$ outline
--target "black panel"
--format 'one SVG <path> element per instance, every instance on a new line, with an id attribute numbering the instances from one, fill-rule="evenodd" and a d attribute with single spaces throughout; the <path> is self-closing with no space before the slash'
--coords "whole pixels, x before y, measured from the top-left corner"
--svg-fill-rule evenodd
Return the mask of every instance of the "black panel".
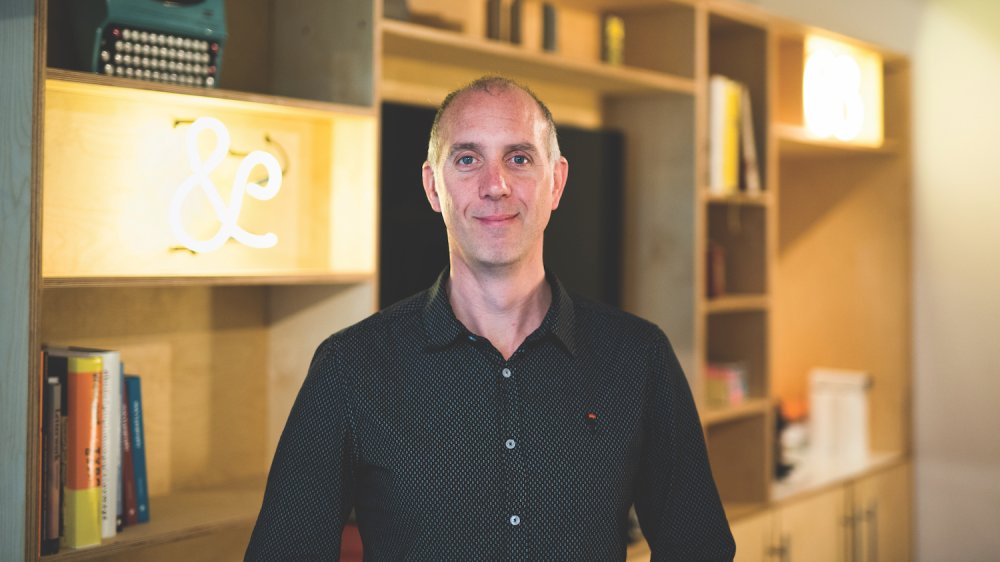
<path id="1" fill-rule="evenodd" d="M 619 132 L 590 130 L 561 126 L 559 132 L 561 150 L 570 162 L 570 172 L 565 194 L 546 231 L 545 264 L 571 290 L 614 305 L 621 305 L 621 274 L 623 137 Z M 384 307 L 428 287 L 448 262 L 447 238 L 441 216 L 430 208 L 422 190 L 420 168 L 424 160 L 435 109 L 387 103 L 382 107 L 380 303 Z"/>
<path id="2" fill-rule="evenodd" d="M 569 162 L 569 177 L 559 208 L 554 211 L 545 235 L 544 255 L 547 268 L 556 273 L 564 285 L 570 290 L 616 306 L 621 305 L 622 231 L 622 197 L 624 141 L 621 133 L 614 131 L 588 130 L 559 125 L 558 132 L 560 149 Z"/>
<path id="3" fill-rule="evenodd" d="M 448 263 L 448 248 L 444 224 L 440 214 L 433 211 L 424 194 L 421 178 L 421 167 L 426 158 L 427 142 L 435 113 L 434 109 L 385 103 L 382 108 L 381 136 L 380 302 L 382 308 L 429 287 Z"/>

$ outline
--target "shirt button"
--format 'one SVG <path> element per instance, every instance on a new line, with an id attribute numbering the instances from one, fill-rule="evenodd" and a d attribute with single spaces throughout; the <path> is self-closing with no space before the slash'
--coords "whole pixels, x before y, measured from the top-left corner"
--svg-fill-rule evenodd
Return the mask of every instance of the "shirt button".
<path id="1" fill-rule="evenodd" d="M 507 449 L 511 449 L 515 448 L 517 442 L 513 439 L 509 439 L 505 441 L 505 445 Z"/>
<path id="2" fill-rule="evenodd" d="M 519 516 L 517 515 L 512 515 L 509 520 L 510 524 L 514 526 L 515 526 L 519 525 L 521 520 Z"/>
<path id="3" fill-rule="evenodd" d="M 509 378 L 513 375 L 512 374 L 511 370 L 509 368 L 505 368 L 502 370 L 502 374 L 504 378 Z"/>

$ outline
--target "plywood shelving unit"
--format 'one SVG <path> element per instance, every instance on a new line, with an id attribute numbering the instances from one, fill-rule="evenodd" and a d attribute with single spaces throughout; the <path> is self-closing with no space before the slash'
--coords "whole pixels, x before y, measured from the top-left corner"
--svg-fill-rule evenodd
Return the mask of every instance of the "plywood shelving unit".
<path id="1" fill-rule="evenodd" d="M 38 65 L 46 80 L 44 173 L 35 186 L 39 203 L 33 247 L 41 262 L 32 328 L 34 341 L 120 348 L 128 370 L 142 374 L 146 391 L 153 521 L 95 549 L 65 552 L 49 559 L 166 559 L 210 547 L 219 559 L 237 558 L 254 518 L 274 445 L 314 348 L 324 336 L 375 311 L 377 290 L 378 128 L 382 101 L 435 107 L 449 90 L 486 73 L 503 73 L 528 84 L 550 105 L 557 122 L 580 127 L 618 129 L 625 138 L 623 307 L 656 323 L 669 335 L 698 402 L 713 468 L 731 522 L 759 522 L 773 510 L 813 492 L 773 492 L 775 406 L 805 399 L 808 368 L 821 365 L 864 369 L 874 374 L 872 444 L 894 460 L 873 465 L 872 471 L 906 464 L 909 450 L 909 73 L 906 59 L 865 44 L 885 57 L 885 142 L 879 146 L 815 139 L 806 133 L 801 115 L 802 45 L 810 32 L 851 40 L 773 17 L 737 0 L 558 0 L 557 50 L 541 49 L 541 1 L 521 1 L 522 44 L 485 39 L 485 2 L 408 0 L 412 22 L 384 18 L 382 2 L 232 1 L 222 88 L 208 91 L 110 78 Z M 167 162 L 151 173 L 123 148 L 140 144 L 144 135 L 117 138 L 132 117 L 102 117 L 102 100 L 115 107 L 130 105 L 149 118 L 208 111 L 226 115 L 243 143 L 270 130 L 297 163 L 289 172 L 289 194 L 275 220 L 296 249 L 268 258 L 230 246 L 218 257 L 169 255 L 154 233 L 126 240 L 108 224 L 91 230 L 85 214 L 138 203 L 121 200 L 133 185 L 161 178 L 169 187 L 181 179 Z M 721 196 L 708 192 L 708 80 L 718 72 L 745 83 L 749 89 L 762 184 L 761 194 Z M 704 371 L 715 362 L 742 362 L 748 370 L 748 396 L 742 404 L 721 408 L 707 403 Z M 608 65 L 601 58 L 601 20 L 609 13 L 623 18 L 627 31 L 623 66 Z M 726 249 L 726 294 L 708 296 L 706 252 L 710 241 Z M 42 29 L 65 20 L 66 0 L 39 0 Z M 37 421 L 30 421 L 29 454 L 37 454 Z M 49 51 L 64 48 L 57 29 L 49 29 Z M 37 362 L 31 366 L 30 397 L 38 396 Z M 89 158 L 74 156 L 67 146 L 88 146 Z M 37 544 L 38 530 L 28 524 L 26 543 Z M 629 554 L 638 561 L 649 553 L 639 544 Z M 102 169 L 118 174 L 113 181 L 97 181 Z"/>

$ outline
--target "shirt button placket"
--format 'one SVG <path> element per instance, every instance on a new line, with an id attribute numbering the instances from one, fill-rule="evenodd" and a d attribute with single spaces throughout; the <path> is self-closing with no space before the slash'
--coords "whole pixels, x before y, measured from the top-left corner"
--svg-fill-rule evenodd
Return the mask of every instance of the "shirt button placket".
<path id="1" fill-rule="evenodd" d="M 503 457 L 508 511 L 507 520 L 511 535 L 508 557 L 511 560 L 524 560 L 527 555 L 527 545 L 522 523 L 526 501 L 526 491 L 524 459 L 518 437 L 521 431 L 520 408 L 518 397 L 518 383 L 512 368 L 508 365 L 500 368 L 502 405 L 500 410 L 501 420 L 500 429 L 506 436 L 503 441 L 504 451 Z"/>

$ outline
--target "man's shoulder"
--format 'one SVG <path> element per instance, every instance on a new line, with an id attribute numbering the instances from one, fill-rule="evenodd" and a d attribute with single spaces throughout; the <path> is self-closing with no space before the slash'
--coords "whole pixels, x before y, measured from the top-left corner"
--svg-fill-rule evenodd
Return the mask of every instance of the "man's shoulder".
<path id="1" fill-rule="evenodd" d="M 414 334 L 413 330 L 421 328 L 422 314 L 428 298 L 428 291 L 425 290 L 395 303 L 365 318 L 330 335 L 324 343 L 325 347 L 341 347 L 345 345 L 352 346 L 362 344 L 384 343 L 386 339 L 400 333 L 410 335 Z"/>
<path id="2" fill-rule="evenodd" d="M 573 293 L 574 316 L 578 331 L 582 335 L 591 337 L 617 344 L 626 342 L 645 343 L 661 339 L 665 339 L 665 335 L 659 326 L 641 317 L 602 302 Z"/>

